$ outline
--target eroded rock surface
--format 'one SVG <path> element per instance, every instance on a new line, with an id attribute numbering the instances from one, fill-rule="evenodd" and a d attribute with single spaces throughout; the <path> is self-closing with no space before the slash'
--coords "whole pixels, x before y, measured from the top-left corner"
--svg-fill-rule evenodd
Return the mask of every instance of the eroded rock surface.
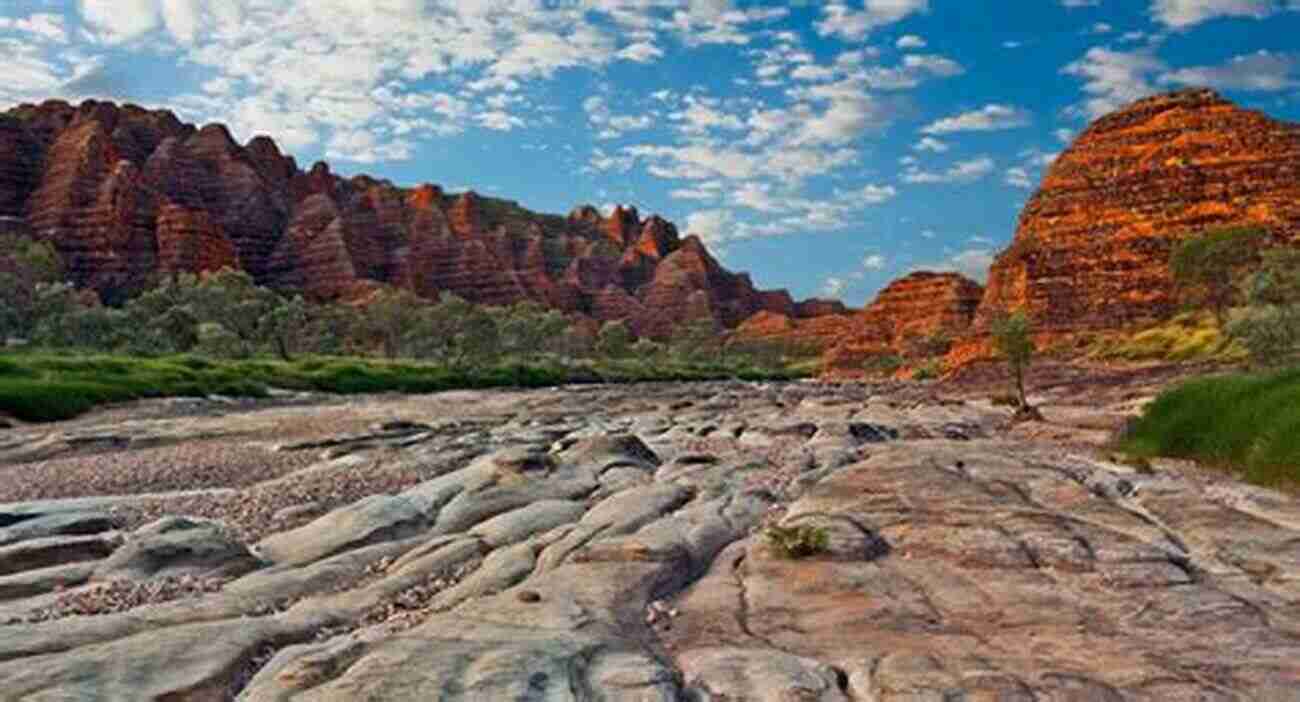
<path id="1" fill-rule="evenodd" d="M 1041 397 L 1048 424 L 1008 428 L 1006 412 L 981 399 L 859 385 L 711 383 L 454 393 L 412 398 L 324 399 L 241 406 L 149 403 L 106 411 L 63 426 L 10 428 L 0 441 L 0 487 L 38 476 L 26 502 L 0 506 L 0 698 L 177 700 L 534 699 L 685 700 L 1290 700 L 1300 688 L 1300 503 L 1290 497 L 1172 468 L 1140 473 L 1105 460 L 1090 441 L 1132 411 L 1133 390 L 1098 395 L 1090 413 L 1069 388 Z M 215 469 L 188 493 L 150 486 L 151 462 L 183 460 L 188 449 L 228 443 L 263 452 L 265 467 L 256 481 Z M 140 471 L 142 483 L 113 495 L 87 495 L 41 471 L 50 462 L 67 471 Z M 771 526 L 810 526 L 827 534 L 825 551 L 795 561 L 778 555 L 764 533 Z"/>

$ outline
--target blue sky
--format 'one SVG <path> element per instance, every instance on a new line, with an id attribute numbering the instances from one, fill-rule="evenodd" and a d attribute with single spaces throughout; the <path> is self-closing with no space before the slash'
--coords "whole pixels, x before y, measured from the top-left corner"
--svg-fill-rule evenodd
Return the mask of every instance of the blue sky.
<path id="1" fill-rule="evenodd" d="M 341 174 L 367 172 L 406 185 L 424 182 L 508 197 L 539 211 L 566 212 L 576 205 L 626 203 L 663 215 L 705 238 L 730 268 L 750 271 L 763 287 L 787 287 L 799 297 L 831 294 L 859 306 L 892 278 L 919 267 L 956 269 L 977 277 L 1013 233 L 1016 215 L 1054 156 L 1091 118 L 1144 95 L 1188 85 L 1211 85 L 1241 104 L 1300 121 L 1300 0 L 838 0 L 783 3 L 733 0 L 8 0 L 0 5 L 0 102 L 99 97 L 170 107 L 187 121 L 225 121 L 241 142 L 265 132 L 305 166 L 324 158 Z"/>

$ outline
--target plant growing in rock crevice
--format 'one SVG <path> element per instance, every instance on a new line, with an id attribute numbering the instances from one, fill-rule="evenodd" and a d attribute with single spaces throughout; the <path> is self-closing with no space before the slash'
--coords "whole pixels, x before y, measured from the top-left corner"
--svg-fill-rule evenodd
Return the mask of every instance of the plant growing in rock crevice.
<path id="1" fill-rule="evenodd" d="M 768 543 L 779 556 L 789 559 L 800 559 L 826 552 L 829 547 L 829 534 L 826 528 L 809 525 L 798 525 L 790 527 L 772 525 L 765 528 L 764 535 Z"/>

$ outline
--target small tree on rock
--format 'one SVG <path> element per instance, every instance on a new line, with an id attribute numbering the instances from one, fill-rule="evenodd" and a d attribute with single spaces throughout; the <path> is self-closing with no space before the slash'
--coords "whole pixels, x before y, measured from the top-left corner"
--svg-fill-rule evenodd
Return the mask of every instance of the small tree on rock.
<path id="1" fill-rule="evenodd" d="M 1000 357 L 1006 361 L 1010 370 L 1015 387 L 1016 396 L 1020 409 L 1017 414 L 1029 415 L 1034 412 L 1027 400 L 1024 378 L 1036 349 L 1033 337 L 1032 325 L 1027 316 L 1022 310 L 993 321 L 992 334 L 994 347 Z"/>
<path id="2" fill-rule="evenodd" d="M 1183 300 L 1190 304 L 1204 307 L 1210 310 L 1221 327 L 1226 323 L 1228 311 L 1238 297 L 1238 273 L 1242 267 L 1254 259 L 1259 245 L 1266 237 L 1266 231 L 1256 228 L 1229 228 L 1211 231 L 1183 241 L 1176 246 L 1170 258 L 1170 270 Z"/>

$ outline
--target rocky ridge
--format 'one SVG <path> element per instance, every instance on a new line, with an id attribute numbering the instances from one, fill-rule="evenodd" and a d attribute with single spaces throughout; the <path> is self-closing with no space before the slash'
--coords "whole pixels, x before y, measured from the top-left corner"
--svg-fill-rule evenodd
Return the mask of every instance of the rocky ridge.
<path id="1" fill-rule="evenodd" d="M 24 104 L 0 116 L 0 217 L 26 226 L 5 228 L 51 242 L 63 256 L 72 282 L 114 302 L 161 274 L 208 271 L 228 266 L 246 270 L 261 284 L 302 291 L 319 300 L 357 297 L 378 282 L 403 287 L 430 298 L 445 290 L 477 303 L 500 304 L 529 301 L 603 320 L 624 319 L 639 333 L 664 336 L 680 321 L 708 320 L 730 328 L 761 309 L 800 317 L 821 308 L 797 305 L 785 291 L 759 291 L 748 277 L 725 271 L 696 237 L 682 237 L 670 222 L 620 206 L 607 218 L 591 207 L 579 208 L 566 217 L 533 213 L 509 201 L 467 193 L 451 194 L 431 184 L 405 189 L 367 176 L 339 177 L 321 162 L 304 171 L 270 139 L 261 135 L 240 146 L 222 124 L 196 126 L 180 122 L 172 113 L 90 100 L 77 106 L 53 100 L 39 105 Z"/>
<path id="2" fill-rule="evenodd" d="M 966 334 L 972 323 L 984 289 L 961 274 L 918 271 L 893 281 L 882 290 L 871 304 L 858 312 L 838 311 L 803 320 L 767 311 L 756 313 L 738 329 L 739 335 L 749 338 L 791 341 L 823 350 L 826 367 L 832 371 L 861 370 L 864 361 L 874 356 L 897 354 L 924 339 L 938 335 L 954 339 Z"/>
<path id="3" fill-rule="evenodd" d="M 1125 329 L 1139 323 L 1167 318 L 1175 311 L 1176 301 L 1167 262 L 1175 242 L 1208 228 L 1232 226 L 1263 227 L 1273 234 L 1274 243 L 1300 245 L 1300 125 L 1276 121 L 1261 112 L 1242 109 L 1211 90 L 1191 89 L 1145 98 L 1095 121 L 1052 163 L 1039 189 L 1024 208 L 1011 246 L 996 259 L 973 328 L 975 335 L 986 333 L 992 318 L 1008 310 L 1025 309 L 1043 332 L 1057 336 L 1081 331 Z"/>
<path id="4" fill-rule="evenodd" d="M 0 696 L 13 699 L 260 700 L 408 699 L 875 700 L 957 699 L 1050 700 L 1289 699 L 1300 681 L 1300 506 L 1294 498 L 1167 468 L 1142 472 L 1098 458 L 1085 437 L 1107 435 L 1150 389 L 1129 384 L 1100 392 L 1069 381 L 1033 399 L 1059 423 L 1005 429 L 1006 413 L 984 402 L 899 386 L 728 383 L 450 393 L 426 398 L 288 399 L 277 404 L 184 400 L 115 408 L 66 425 L 10 429 L 0 442 L 0 483 L 27 489 L 29 501 L 0 505 Z M 188 492 L 150 493 L 150 481 L 96 496 L 90 472 L 151 472 L 215 441 L 263 452 L 264 473 L 251 485 L 239 467 L 197 470 Z M 816 527 L 828 535 L 826 551 L 798 561 L 779 557 L 763 536 L 768 524 Z"/>

